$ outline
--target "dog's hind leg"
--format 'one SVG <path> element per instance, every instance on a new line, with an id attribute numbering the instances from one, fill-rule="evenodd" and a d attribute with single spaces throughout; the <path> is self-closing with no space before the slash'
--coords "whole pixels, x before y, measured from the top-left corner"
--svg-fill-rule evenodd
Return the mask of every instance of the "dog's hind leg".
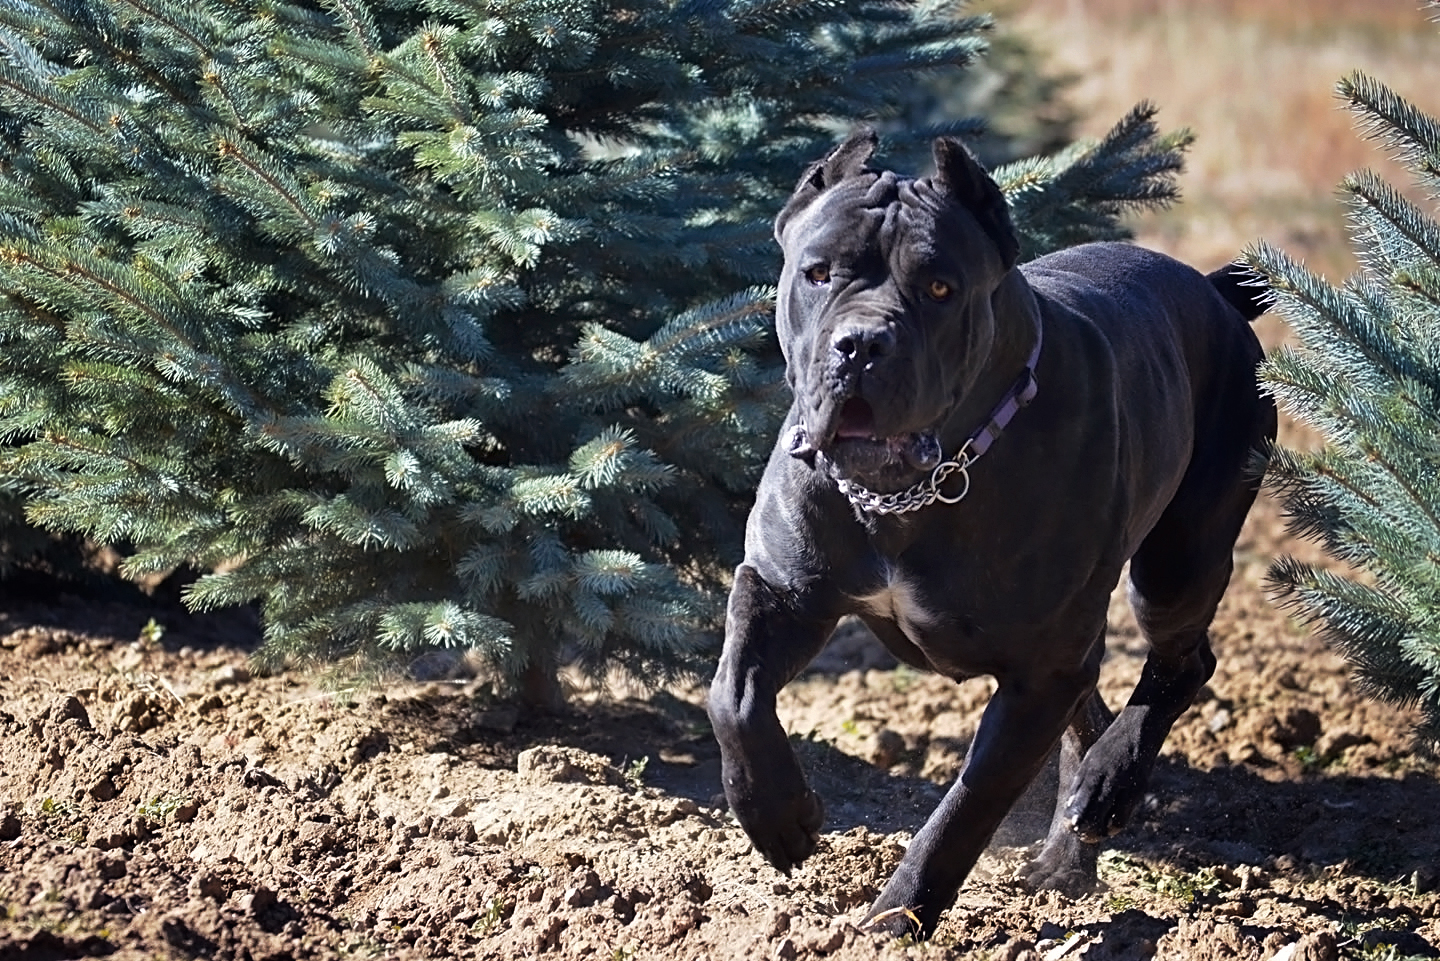
<path id="1" fill-rule="evenodd" d="M 1082 840 L 1071 827 L 1067 809 L 1070 796 L 1084 756 L 1114 720 L 1114 716 L 1097 691 L 1093 691 L 1073 716 L 1063 737 L 1060 749 L 1058 791 L 1053 818 L 1041 852 L 1022 872 L 1022 882 L 1032 890 L 1053 889 L 1072 897 L 1079 897 L 1093 890 L 1098 883 L 1097 868 L 1099 845 Z M 1103 635 L 1096 644 L 1103 645 Z"/>
<path id="2" fill-rule="evenodd" d="M 1144 797 L 1155 760 L 1172 726 L 1213 673 L 1216 661 L 1207 632 L 1232 574 L 1234 544 L 1260 483 L 1247 469 L 1248 454 L 1274 435 L 1274 409 L 1268 398 L 1236 390 L 1228 408 L 1218 405 L 1207 412 L 1212 420 L 1196 433 L 1200 438 L 1186 476 L 1161 517 L 1130 561 L 1129 600 L 1150 650 L 1139 681 L 1122 711 L 1081 760 L 1066 806 L 1066 815 L 1081 840 L 1097 841 L 1120 831 Z"/>
<path id="3" fill-rule="evenodd" d="M 1156 757 L 1172 726 L 1212 674 L 1216 661 L 1209 644 L 1208 627 L 1230 572 L 1228 553 L 1224 564 L 1207 575 L 1204 594 L 1156 597 L 1156 585 L 1148 566 L 1132 560 L 1130 594 L 1136 618 L 1152 647 L 1131 697 L 1114 722 L 1083 757 L 1066 802 L 1066 817 L 1078 837 L 1092 843 L 1120 832 L 1144 796 Z M 1166 587 L 1177 586 L 1165 577 L 1157 582 Z"/>

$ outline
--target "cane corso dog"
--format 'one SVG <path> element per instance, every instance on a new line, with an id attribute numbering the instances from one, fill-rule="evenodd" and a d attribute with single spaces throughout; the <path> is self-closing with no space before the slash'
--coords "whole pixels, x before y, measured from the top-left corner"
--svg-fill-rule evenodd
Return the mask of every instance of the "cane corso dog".
<path id="1" fill-rule="evenodd" d="M 1004 816 L 1059 743 L 1061 787 L 1048 837 L 1023 877 L 1029 885 L 1078 892 L 1094 885 L 1098 842 L 1120 830 L 1138 807 L 1163 740 L 1215 669 L 1207 632 L 1231 573 L 1233 545 L 1260 483 L 1253 452 L 1266 450 L 1275 430 L 1274 404 L 1256 388 L 1262 350 L 1248 323 L 1265 305 L 1231 266 L 1207 277 L 1166 256 L 1117 242 L 1081 245 L 1017 266 L 1019 247 L 1003 195 L 961 142 L 934 142 L 935 175 L 917 179 L 869 168 L 876 137 L 861 132 L 807 170 L 774 226 L 784 255 L 776 321 L 794 403 L 761 480 L 729 601 L 725 644 L 708 700 L 729 807 L 764 858 L 786 874 L 815 851 L 824 807 L 808 786 L 776 715 L 776 694 L 821 650 L 839 617 L 857 614 L 901 662 L 958 679 L 990 674 L 997 682 L 958 778 L 918 834 L 868 915 L 875 928 L 930 935 Z M 1128 598 L 1149 647 L 1142 675 L 1122 710 L 1113 715 L 1096 692 L 1110 595 L 1128 561 Z"/>

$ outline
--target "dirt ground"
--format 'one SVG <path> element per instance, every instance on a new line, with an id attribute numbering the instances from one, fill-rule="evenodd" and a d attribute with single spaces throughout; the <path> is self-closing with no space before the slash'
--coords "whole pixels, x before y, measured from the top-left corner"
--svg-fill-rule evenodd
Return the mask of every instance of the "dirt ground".
<path id="1" fill-rule="evenodd" d="M 1046 816 L 1020 810 L 927 944 L 885 941 L 856 925 L 959 764 L 988 690 L 898 669 L 863 635 L 840 637 L 805 678 L 783 692 L 782 715 L 829 814 L 821 851 L 788 880 L 766 866 L 725 812 L 700 689 L 642 699 L 577 690 L 569 716 L 527 719 L 471 679 L 408 683 L 337 698 L 295 676 L 253 677 L 246 666 L 258 629 L 245 615 L 199 617 L 77 598 L 14 600 L 0 615 L 0 935 L 2 961 L 43 961 L 98 956 L 121 959 L 476 958 L 638 959 L 805 958 L 1142 959 L 1300 961 L 1440 957 L 1440 791 L 1436 765 L 1413 752 L 1407 715 L 1358 696 L 1341 662 L 1266 599 L 1263 570 L 1284 542 L 1275 504 L 1263 500 L 1238 549 L 1236 577 L 1214 630 L 1220 670 L 1172 735 L 1141 814 L 1102 858 L 1103 891 L 1080 900 L 1025 892 L 1011 878 Z M 1116 601 L 1103 686 L 1115 705 L 1138 675 L 1142 646 L 1122 602 Z"/>

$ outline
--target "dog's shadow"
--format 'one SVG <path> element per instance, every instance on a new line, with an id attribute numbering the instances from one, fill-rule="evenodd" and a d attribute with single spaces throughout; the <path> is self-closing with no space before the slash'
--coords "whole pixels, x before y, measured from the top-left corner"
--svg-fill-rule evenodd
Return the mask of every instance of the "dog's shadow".
<path id="1" fill-rule="evenodd" d="M 1161 755 L 1148 794 L 1130 825 L 1106 847 L 1180 869 L 1249 865 L 1301 875 L 1318 874 L 1343 863 L 1345 874 L 1386 884 L 1416 878 L 1421 886 L 1436 884 L 1435 865 L 1440 864 L 1440 784 L 1430 777 L 1316 772 L 1288 779 L 1267 778 L 1264 770 L 1246 764 L 1200 769 L 1173 755 Z M 622 760 L 648 756 L 644 784 L 708 807 L 724 805 L 718 751 L 702 704 L 660 693 L 626 709 L 600 708 L 553 729 L 516 732 L 522 740 L 549 737 Z M 899 771 L 881 769 L 820 739 L 796 737 L 790 740 L 810 784 L 826 805 L 825 832 L 844 833 L 860 826 L 879 834 L 918 831 L 944 796 L 946 785 Z M 1023 847 L 1043 838 L 1051 817 L 1058 786 L 1054 758 L 994 837 L 994 844 Z M 840 634 L 807 673 L 886 668 L 883 650 L 860 634 L 850 640 Z M 946 745 L 948 755 L 963 756 L 968 745 L 960 738 Z"/>

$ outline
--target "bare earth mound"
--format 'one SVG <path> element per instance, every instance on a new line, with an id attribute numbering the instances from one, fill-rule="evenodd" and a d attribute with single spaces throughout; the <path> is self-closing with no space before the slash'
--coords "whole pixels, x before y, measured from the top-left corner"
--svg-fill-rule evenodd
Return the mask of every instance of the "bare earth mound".
<path id="1" fill-rule="evenodd" d="M 829 815 L 819 853 L 788 880 L 764 865 L 722 807 L 717 760 L 698 689 L 641 700 L 577 696 L 572 715 L 525 719 L 473 683 L 415 684 L 335 698 L 294 677 L 251 677 L 245 663 L 255 630 L 242 619 L 171 617 L 160 640 L 137 640 L 151 611 L 73 600 L 43 607 L 10 604 L 0 628 L 0 960 L 30 961 L 87 957 L 257 959 L 384 957 L 683 959 L 737 958 L 1248 959 L 1301 961 L 1440 957 L 1440 790 L 1434 764 L 1414 756 L 1407 716 L 1357 696 L 1341 662 L 1269 604 L 1260 579 L 1278 540 L 1273 505 L 1264 504 L 1252 524 L 1215 635 L 1221 669 L 1171 737 L 1144 810 L 1102 859 L 1103 890 L 1082 900 L 1025 893 L 1010 877 L 1048 815 L 1037 808 L 1014 815 L 928 946 L 884 941 L 855 926 L 957 768 L 989 689 L 894 669 L 864 640 L 833 646 L 818 670 L 784 692 L 781 711 Z M 1122 604 L 1115 605 L 1103 692 L 1116 705 L 1138 674 L 1142 648 Z"/>

